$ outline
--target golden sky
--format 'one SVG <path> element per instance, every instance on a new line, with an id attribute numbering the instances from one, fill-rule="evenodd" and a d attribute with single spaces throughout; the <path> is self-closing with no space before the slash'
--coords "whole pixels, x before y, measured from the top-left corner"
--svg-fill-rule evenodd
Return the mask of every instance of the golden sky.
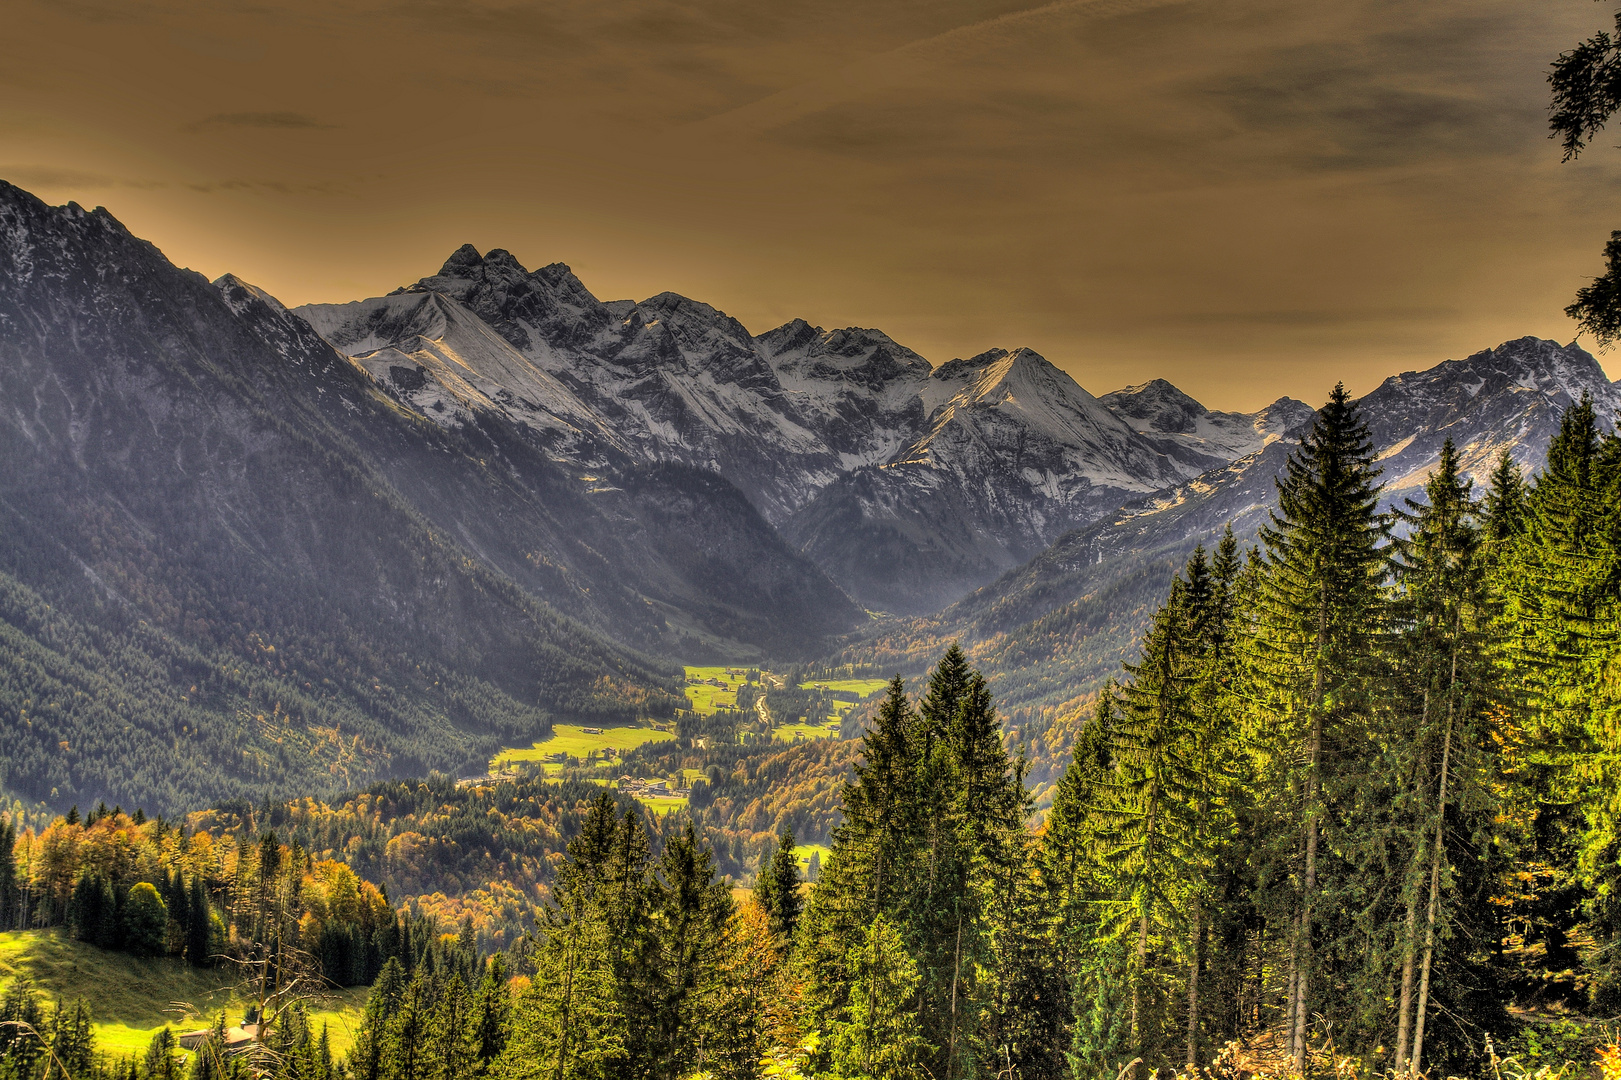
<path id="1" fill-rule="evenodd" d="M 604 300 L 673 290 L 716 305 L 757 333 L 797 316 L 823 326 L 877 326 L 937 363 L 993 347 L 1033 346 L 1095 393 L 1163 376 L 1214 408 L 1254 408 L 1285 393 L 1319 404 L 1337 378 L 1360 394 L 1385 377 L 1527 334 L 1570 340 L 1562 306 L 1599 267 L 1603 239 L 1621 224 L 1621 134 L 1564 167 L 1546 133 L 1546 67 L 1552 56 L 1605 25 L 1613 9 L 1584 0 L 671 0 L 37 0 L 6 0 L 0 20 L 0 176 L 51 201 L 103 205 L 178 263 L 212 276 L 231 270 L 292 304 L 374 296 L 433 272 L 459 243 L 508 248 L 528 266 L 564 261 Z"/>

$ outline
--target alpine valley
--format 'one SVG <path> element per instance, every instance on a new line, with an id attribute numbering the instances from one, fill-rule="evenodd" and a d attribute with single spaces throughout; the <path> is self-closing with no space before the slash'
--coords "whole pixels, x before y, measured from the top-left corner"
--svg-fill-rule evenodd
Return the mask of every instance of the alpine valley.
<path id="1" fill-rule="evenodd" d="M 0 181 L 0 1080 L 180 1080 L 229 1080 L 1121 1080 L 1135 1070 L 1192 1080 L 1462 1076 L 1514 1080 L 1617 1074 L 1621 1045 L 1601 1017 L 1621 1008 L 1621 812 L 1615 804 L 1621 621 L 1621 391 L 1583 348 L 1525 336 L 1316 405 L 1283 397 L 1252 413 L 1213 412 L 1161 378 L 1095 396 L 1029 346 L 933 363 L 879 330 L 790 323 L 761 332 L 686 296 L 602 301 L 561 262 L 530 271 L 507 251 L 459 247 L 435 273 L 381 296 L 291 308 L 248 281 L 182 270 L 100 208 L 55 207 Z"/>
<path id="2" fill-rule="evenodd" d="M 225 800 L 348 790 L 385 777 L 478 771 L 501 746 L 528 744 L 563 723 L 669 722 L 684 705 L 682 663 L 918 675 L 950 640 L 960 640 L 995 688 L 1006 726 L 1032 747 L 1037 782 L 1056 779 L 1083 706 L 1129 655 L 1175 568 L 1228 524 L 1247 542 L 1275 504 L 1274 482 L 1314 409 L 1285 397 L 1252 414 L 1211 412 L 1161 379 L 1095 396 L 1028 346 L 934 364 L 876 329 L 823 329 L 799 319 L 757 335 L 712 306 L 668 292 L 640 301 L 599 299 L 561 262 L 530 271 L 504 250 L 456 249 L 436 273 L 381 297 L 292 309 L 231 274 L 211 283 L 169 262 L 103 210 L 48 206 L 19 188 L 0 184 L 0 740 L 0 791 L 53 809 L 103 799 L 174 811 Z M 1607 425 L 1621 394 L 1580 347 L 1527 338 L 1388 380 L 1365 399 L 1391 502 L 1416 493 L 1449 437 L 1478 481 L 1503 450 L 1534 470 L 1568 404 L 1589 395 Z M 846 717 L 844 735 L 860 733 L 861 708 Z"/>

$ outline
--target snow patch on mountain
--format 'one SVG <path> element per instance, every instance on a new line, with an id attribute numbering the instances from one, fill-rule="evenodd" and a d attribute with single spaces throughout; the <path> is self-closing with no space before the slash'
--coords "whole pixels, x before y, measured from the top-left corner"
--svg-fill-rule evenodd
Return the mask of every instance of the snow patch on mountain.
<path id="1" fill-rule="evenodd" d="M 1206 468 L 1249 455 L 1310 418 L 1314 410 L 1304 402 L 1284 396 L 1256 413 L 1215 412 L 1207 408 L 1162 378 L 1102 395 L 1099 400 L 1135 430 L 1154 441 L 1169 456 Z"/>

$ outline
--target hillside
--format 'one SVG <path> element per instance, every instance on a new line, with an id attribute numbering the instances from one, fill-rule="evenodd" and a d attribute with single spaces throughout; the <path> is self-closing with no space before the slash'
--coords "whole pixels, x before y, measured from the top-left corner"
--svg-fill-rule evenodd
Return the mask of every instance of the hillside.
<path id="1" fill-rule="evenodd" d="M 232 970 L 221 968 L 198 969 L 174 958 L 139 958 L 76 941 L 60 930 L 0 931 L 0 989 L 18 978 L 28 978 L 36 989 L 55 1001 L 83 1000 L 91 1012 L 98 1048 L 114 1054 L 143 1053 L 156 1032 L 167 1025 L 181 1032 L 208 1026 L 222 1010 L 231 1023 L 239 1023 L 250 998 Z M 309 1015 L 316 1026 L 326 1023 L 335 1052 L 346 1053 L 356 1035 L 367 991 L 366 987 L 330 990 L 309 1001 Z"/>
<path id="2" fill-rule="evenodd" d="M 598 635 L 478 557 L 479 533 L 436 526 L 389 477 L 403 472 L 435 490 L 492 498 L 520 481 L 486 466 L 490 450 L 405 417 L 305 326 L 261 300 L 178 269 L 103 212 L 48 207 L 17 189 L 0 185 L 0 364 L 8 389 L 0 422 L 0 536 L 0 738 L 7 746 L 0 786 L 59 807 L 102 798 L 172 811 L 227 797 L 330 790 L 377 776 L 453 768 L 486 757 L 501 741 L 546 730 L 552 716 L 628 718 L 671 707 L 676 672 Z"/>
<path id="3" fill-rule="evenodd" d="M 1199 543 L 1211 548 L 1229 523 L 1243 544 L 1251 544 L 1276 505 L 1276 482 L 1304 429 L 1298 425 L 1247 456 L 1125 506 L 1096 524 L 1070 533 L 1020 567 L 941 611 L 917 618 L 884 622 L 831 659 L 916 676 L 953 640 L 959 640 L 989 678 L 1014 741 L 1030 744 L 1037 785 L 1055 782 L 1079 723 L 1097 690 L 1135 655 L 1136 645 L 1174 575 Z M 1394 375 L 1360 400 L 1382 472 L 1382 508 L 1419 494 L 1447 438 L 1456 442 L 1463 476 L 1473 479 L 1478 495 L 1500 454 L 1507 453 L 1529 475 L 1540 468 L 1565 409 L 1585 395 L 1594 400 L 1602 429 L 1610 431 L 1621 408 L 1621 393 L 1590 354 L 1576 345 L 1525 337 L 1420 371 Z M 1159 413 L 1143 407 L 1144 427 Z"/>

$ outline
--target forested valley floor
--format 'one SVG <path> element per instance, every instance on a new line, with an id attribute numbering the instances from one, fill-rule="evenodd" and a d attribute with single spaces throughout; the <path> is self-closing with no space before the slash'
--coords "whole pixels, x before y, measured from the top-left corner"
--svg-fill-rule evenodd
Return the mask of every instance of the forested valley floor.
<path id="1" fill-rule="evenodd" d="M 954 646 L 915 688 L 895 677 L 856 742 L 767 747 L 693 783 L 704 794 L 666 816 L 580 777 L 533 775 L 458 787 L 447 779 L 378 785 L 342 800 L 225 807 L 173 822 L 115 809 L 0 825 L 0 930 L 68 935 L 95 948 L 234 973 L 244 1009 L 186 1033 L 164 1028 L 134 1057 L 96 1050 L 96 1001 L 48 1000 L 18 977 L 0 995 L 0 1079 L 222 1080 L 252 1075 L 287 1080 L 571 1080 L 800 1077 L 948 1080 L 1171 1075 L 1462 1076 L 1510 1080 L 1621 1074 L 1613 1019 L 1621 1010 L 1621 696 L 1621 439 L 1601 434 L 1590 402 L 1569 409 L 1543 469 L 1528 481 L 1507 458 L 1477 494 L 1447 447 L 1421 498 L 1382 514 L 1377 465 L 1357 407 L 1338 389 L 1290 460 L 1272 523 L 1248 552 L 1228 533 L 1196 552 L 1172 583 L 1123 678 L 1102 693 L 1043 814 L 1036 814 L 1028 762 L 1005 733 L 986 682 Z M 704 800 L 756 798 L 782 834 L 746 852 L 703 821 Z M 345 1053 L 318 1019 L 323 988 L 370 984 L 365 1012 Z M 774 774 L 838 794 L 791 824 L 766 804 Z M 794 826 L 829 829 L 816 882 L 803 881 Z M 635 753 L 676 755 L 715 720 Z M 752 890 L 731 884 L 756 865 Z"/>

